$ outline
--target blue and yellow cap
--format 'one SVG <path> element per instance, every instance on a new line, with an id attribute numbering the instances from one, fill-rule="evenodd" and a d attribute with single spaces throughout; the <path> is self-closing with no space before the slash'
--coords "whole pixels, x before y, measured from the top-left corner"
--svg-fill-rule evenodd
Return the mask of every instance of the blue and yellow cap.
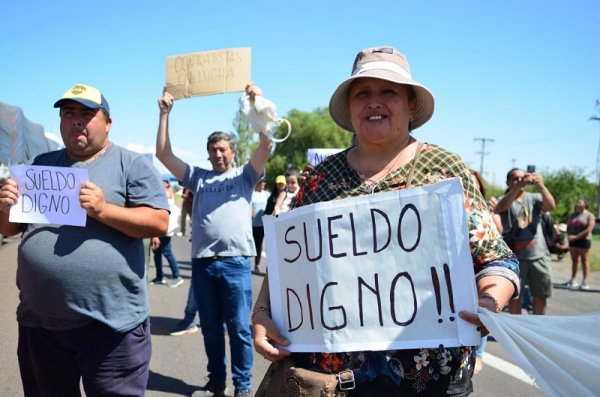
<path id="1" fill-rule="evenodd" d="M 75 101 L 89 108 L 96 109 L 100 108 L 104 110 L 108 116 L 110 114 L 109 105 L 105 98 L 99 90 L 91 86 L 83 84 L 77 84 L 63 94 L 62 98 L 55 102 L 54 108 L 61 108 L 65 101 Z"/>

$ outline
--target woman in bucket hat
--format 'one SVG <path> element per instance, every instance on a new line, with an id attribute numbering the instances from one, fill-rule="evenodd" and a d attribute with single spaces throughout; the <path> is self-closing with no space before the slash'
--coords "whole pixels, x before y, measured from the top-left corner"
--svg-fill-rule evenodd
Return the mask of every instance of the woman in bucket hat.
<path id="1" fill-rule="evenodd" d="M 310 174 L 296 198 L 295 207 L 319 202 L 431 184 L 450 177 L 460 176 L 464 187 L 472 260 L 479 296 L 479 305 L 495 312 L 501 311 L 509 299 L 517 294 L 519 282 L 517 260 L 498 234 L 484 200 L 470 175 L 469 169 L 458 156 L 434 144 L 418 142 L 412 135 L 412 131 L 423 125 L 431 118 L 434 108 L 434 98 L 430 91 L 412 78 L 408 62 L 405 56 L 392 47 L 375 47 L 361 50 L 354 61 L 351 76 L 340 84 L 331 97 L 329 111 L 334 121 L 342 127 L 356 134 L 356 142 L 352 147 L 330 157 L 328 161 L 319 164 Z M 347 396 L 464 396 L 471 393 L 474 356 L 472 346 L 446 347 L 411 349 L 349 353 L 292 353 L 291 357 L 295 366 L 335 374 L 347 368 L 353 368 L 356 387 L 347 392 Z M 291 355 L 284 349 L 288 343 L 271 320 L 267 280 L 266 278 L 253 311 L 254 341 L 256 351 L 271 361 L 278 361 Z M 482 335 L 487 333 L 476 314 L 460 312 L 461 318 L 482 328 Z"/>

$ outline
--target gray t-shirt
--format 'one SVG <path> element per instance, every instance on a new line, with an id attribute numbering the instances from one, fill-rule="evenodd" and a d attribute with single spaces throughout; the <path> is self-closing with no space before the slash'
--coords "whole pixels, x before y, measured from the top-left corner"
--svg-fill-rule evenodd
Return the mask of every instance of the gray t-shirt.
<path id="1" fill-rule="evenodd" d="M 252 232 L 251 211 L 251 200 L 254 187 L 262 175 L 258 174 L 248 162 L 242 166 L 223 173 L 219 173 L 214 171 L 188 165 L 183 185 L 194 193 L 192 213 L 192 258 L 199 258 L 217 256 L 256 256 Z"/>
<path id="2" fill-rule="evenodd" d="M 252 220 L 252 227 L 263 227 L 263 223 L 262 219 L 270 193 L 267 191 L 263 190 L 260 192 L 254 191 L 252 195 L 252 207 L 256 216 Z"/>
<path id="3" fill-rule="evenodd" d="M 501 214 L 504 230 L 508 231 L 512 225 L 513 230 L 514 246 L 513 250 L 518 260 L 534 260 L 549 255 L 542 228 L 540 215 L 542 210 L 543 199 L 541 193 L 532 193 L 526 192 L 522 201 L 514 200 L 510 209 Z"/>
<path id="4" fill-rule="evenodd" d="M 120 332 L 126 332 L 145 320 L 149 314 L 143 244 L 141 239 L 133 238 L 88 217 L 85 227 L 38 224 L 29 224 L 22 237 L 18 253 L 17 285 L 20 291 L 20 301 L 17 311 L 17 319 L 20 325 L 55 330 L 65 330 L 81 327 L 95 319 Z M 145 155 L 132 152 L 111 143 L 104 154 L 88 164 L 69 160 L 65 149 L 39 155 L 32 164 L 82 168 L 88 168 L 89 180 L 101 188 L 107 202 L 125 207 L 146 206 L 159 209 L 169 209 L 160 176 Z"/>

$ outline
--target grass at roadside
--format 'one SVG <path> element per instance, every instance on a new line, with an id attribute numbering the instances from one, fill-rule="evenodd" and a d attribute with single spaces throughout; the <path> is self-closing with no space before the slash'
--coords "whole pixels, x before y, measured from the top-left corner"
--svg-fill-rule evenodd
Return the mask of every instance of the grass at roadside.
<path id="1" fill-rule="evenodd" d="M 594 234 L 592 237 L 593 244 L 590 250 L 590 263 L 591 271 L 600 271 L 600 234 Z"/>

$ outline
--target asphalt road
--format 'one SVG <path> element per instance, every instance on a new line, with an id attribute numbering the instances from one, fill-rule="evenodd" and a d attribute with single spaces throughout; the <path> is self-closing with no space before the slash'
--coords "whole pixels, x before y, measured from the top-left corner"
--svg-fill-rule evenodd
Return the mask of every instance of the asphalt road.
<path id="1" fill-rule="evenodd" d="M 149 285 L 150 295 L 153 348 L 150 378 L 146 395 L 150 397 L 187 396 L 206 382 L 206 363 L 201 332 L 177 337 L 169 336 L 168 331 L 182 318 L 188 290 L 191 271 L 190 266 L 190 244 L 187 237 L 174 237 L 173 243 L 176 256 L 180 264 L 184 284 L 176 288 L 165 286 Z M 2 337 L 0 341 L 0 396 L 23 396 L 16 357 L 17 331 L 15 312 L 18 301 L 18 291 L 15 285 L 15 274 L 18 237 L 6 238 L 0 250 L 0 298 L 3 303 L 0 307 L 0 330 Z M 520 371 L 499 344 L 492 341 L 487 346 L 484 370 L 474 378 L 475 391 L 472 396 L 502 397 L 509 396 L 535 397 L 544 395 Z M 600 291 L 596 290 L 588 292 L 555 288 L 555 296 L 549 300 L 548 315 L 576 315 L 600 310 Z M 553 261 L 556 284 L 568 279 L 570 269 L 567 256 L 564 261 Z M 253 371 L 253 385 L 256 389 L 269 363 L 258 355 L 255 359 Z M 263 275 L 253 275 L 254 294 L 257 294 Z M 595 287 L 600 287 L 600 274 L 594 273 L 590 283 Z M 152 266 L 149 270 L 149 278 L 155 277 L 155 270 Z M 171 272 L 165 265 L 165 271 L 168 276 Z M 264 260 L 260 268 L 266 267 Z"/>

